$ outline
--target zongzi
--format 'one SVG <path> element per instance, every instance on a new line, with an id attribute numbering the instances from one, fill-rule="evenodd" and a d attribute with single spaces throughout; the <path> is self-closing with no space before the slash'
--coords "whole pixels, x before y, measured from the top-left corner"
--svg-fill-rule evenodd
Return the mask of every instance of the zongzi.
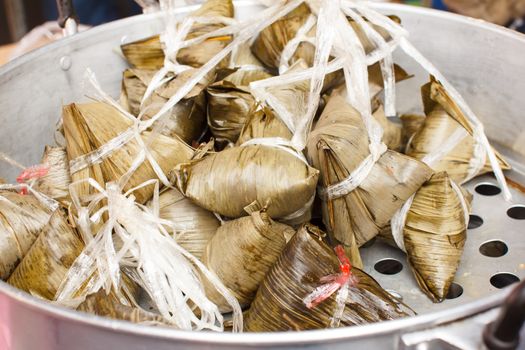
<path id="1" fill-rule="evenodd" d="M 245 318 L 245 330 L 252 332 L 294 331 L 327 328 L 333 326 L 332 322 L 337 308 L 337 297 L 335 293 L 317 305 L 312 307 L 306 306 L 305 299 L 331 276 L 336 276 L 340 271 L 340 263 L 333 251 L 323 240 L 324 233 L 312 225 L 304 225 L 290 240 L 277 260 L 264 279 L 251 306 Z M 349 287 L 349 292 L 347 298 L 343 300 L 344 305 L 338 326 L 346 326 L 359 325 L 404 317 L 414 314 L 410 309 L 383 289 L 373 278 L 357 268 L 353 267 L 350 272 L 357 281 L 355 285 Z"/>
<path id="2" fill-rule="evenodd" d="M 250 111 L 246 124 L 245 124 L 237 141 L 237 145 L 241 145 L 252 139 L 261 138 L 281 138 L 289 141 L 292 137 L 292 134 L 288 128 L 276 115 L 274 111 L 267 107 L 261 106 L 260 109 Z"/>
<path id="3" fill-rule="evenodd" d="M 0 279 L 5 280 L 9 277 L 14 270 L 27 253 L 50 218 L 51 213 L 45 208 L 40 203 L 33 195 L 22 195 L 12 191 L 2 190 L 0 193 Z"/>
<path id="4" fill-rule="evenodd" d="M 77 308 L 77 310 L 97 315 L 119 320 L 125 320 L 135 323 L 151 325 L 165 325 L 167 322 L 159 315 L 149 312 L 137 307 L 131 307 L 120 303 L 116 297 L 111 294 L 107 295 L 103 289 L 98 292 L 90 295 Z"/>
<path id="5" fill-rule="evenodd" d="M 454 184 L 446 172 L 441 172 L 433 175 L 418 191 L 415 195 L 408 211 L 399 215 L 406 215 L 401 234 L 409 263 L 417 282 L 424 293 L 435 302 L 440 302 L 444 300 L 453 281 L 462 255 L 466 239 L 471 196 Z"/>
<path id="6" fill-rule="evenodd" d="M 162 107 L 177 91 L 195 73 L 194 69 L 187 70 L 175 76 L 170 74 L 162 86 L 158 87 L 142 104 L 143 97 L 156 72 L 151 70 L 128 69 L 124 72 L 122 84 L 122 95 L 121 99 L 123 103 L 134 116 L 141 116 L 141 120 L 147 120 L 154 116 Z M 164 116 L 152 126 L 162 123 L 161 134 L 172 137 L 178 136 L 190 145 L 193 141 L 197 141 L 204 132 L 206 127 L 206 100 L 204 90 L 213 79 L 213 75 L 209 75 L 200 82 L 180 101 Z"/>
<path id="7" fill-rule="evenodd" d="M 474 136 L 473 127 L 466 117 L 441 84 L 432 77 L 430 82 L 422 87 L 422 93 L 426 117 L 423 125 L 413 137 L 407 147 L 407 154 L 418 159 L 422 159 L 428 154 L 433 153 L 442 146 L 443 142 L 459 129 L 465 129 L 465 136 L 460 143 L 431 167 L 437 172 L 446 171 L 454 182 L 462 184 L 479 175 L 489 172 L 492 168 L 484 150 Z M 511 167 L 500 154 L 495 151 L 499 164 L 504 171 Z"/>
<path id="8" fill-rule="evenodd" d="M 85 104 L 72 104 L 64 107 L 63 116 L 66 145 L 69 159 L 73 160 L 97 149 L 123 132 L 133 125 L 132 121 L 125 118 L 116 108 L 101 102 Z M 141 148 L 137 141 L 133 139 L 124 145 L 120 145 L 114 152 L 106 157 L 99 163 L 91 165 L 72 174 L 72 182 L 91 177 L 104 186 L 106 182 L 119 180 L 131 167 L 135 159 L 139 155 Z M 152 132 L 143 132 L 141 136 L 149 151 L 160 167 L 162 171 L 166 172 L 177 164 L 187 161 L 192 157 L 194 151 L 181 140 L 161 135 L 154 135 L 153 139 L 148 138 Z M 145 160 L 131 176 L 125 187 L 126 191 L 157 176 L 149 161 Z M 153 193 L 152 185 L 135 191 L 135 196 L 139 202 L 143 203 L 150 199 Z M 79 194 L 82 196 L 90 193 L 86 185 L 82 185 Z"/>
<path id="9" fill-rule="evenodd" d="M 295 215 L 302 215 L 305 209 L 310 206 L 314 198 L 319 172 L 308 164 L 291 150 L 265 145 L 249 145 L 247 146 L 230 148 L 218 153 L 211 154 L 199 160 L 186 164 L 182 164 L 170 173 L 171 180 L 176 181 L 182 193 L 203 208 L 231 218 L 237 218 L 245 215 L 244 208 L 255 201 L 268 208 L 267 214 L 272 218 L 289 218 Z"/>
<path id="10" fill-rule="evenodd" d="M 127 60 L 134 68 L 145 69 L 152 69 L 156 70 L 163 67 L 165 58 L 162 44 L 159 35 L 126 44 L 121 46 L 122 51 Z M 184 65 L 188 65 L 196 68 L 202 66 L 207 62 L 216 54 L 227 46 L 231 40 L 231 36 L 223 36 L 219 37 L 212 37 L 200 43 L 183 48 L 178 51 L 177 58 L 177 62 Z M 207 0 L 201 7 L 190 15 L 193 17 L 224 17 L 233 18 L 234 14 L 234 8 L 231 0 Z M 224 26 L 222 23 L 196 23 L 191 28 L 189 33 L 186 38 L 188 40 L 214 31 Z"/>
<path id="11" fill-rule="evenodd" d="M 268 78 L 272 76 L 265 69 L 257 59 L 252 56 L 248 48 L 241 47 L 234 64 L 235 71 L 227 70 L 227 75 L 207 88 L 208 108 L 207 112 L 208 118 L 208 123 L 211 132 L 218 142 L 235 143 L 245 123 L 250 110 L 254 109 L 256 104 L 255 98 L 252 95 L 249 85 L 251 82 Z"/>
<path id="12" fill-rule="evenodd" d="M 259 286 L 266 273 L 278 258 L 286 243 L 295 232 L 291 227 L 272 220 L 264 210 L 254 211 L 248 216 L 225 222 L 217 231 L 215 235 L 208 244 L 203 259 L 204 264 L 219 277 L 237 299 L 242 307 L 248 306 L 252 301 Z M 217 293 L 206 292 L 209 298 L 220 306 L 222 312 L 231 311 L 228 306 Z"/>
<path id="13" fill-rule="evenodd" d="M 52 215 L 48 223 L 41 232 L 36 240 L 22 261 L 11 275 L 7 282 L 11 285 L 36 296 L 50 300 L 53 300 L 58 289 L 72 264 L 82 251 L 84 245 L 74 229 L 70 226 L 61 210 L 57 210 Z"/>
<path id="14" fill-rule="evenodd" d="M 71 178 L 69 168 L 69 164 L 66 149 L 62 147 L 54 147 L 46 146 L 42 160 L 42 164 L 48 167 L 48 171 L 36 180 L 34 188 L 39 191 L 67 206 L 69 202 L 69 186 L 71 182 Z"/>
<path id="15" fill-rule="evenodd" d="M 220 223 L 214 214 L 196 205 L 184 196 L 176 189 L 167 189 L 159 195 L 159 218 L 170 221 L 170 226 L 166 228 L 173 236 L 179 245 L 200 260 L 208 243 L 220 226 Z"/>

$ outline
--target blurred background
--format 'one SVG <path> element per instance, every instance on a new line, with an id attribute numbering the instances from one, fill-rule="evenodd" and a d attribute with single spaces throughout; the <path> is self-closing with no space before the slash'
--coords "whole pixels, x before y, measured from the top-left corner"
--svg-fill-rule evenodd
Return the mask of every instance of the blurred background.
<path id="1" fill-rule="evenodd" d="M 0 0 L 0 65 L 9 58 L 16 56 L 30 49 L 60 37 L 61 33 L 56 24 L 49 22 L 57 20 L 56 0 Z M 489 21 L 525 32 L 525 26 L 522 18 L 525 14 L 525 0 L 391 0 L 391 2 L 402 3 L 418 6 L 432 7 L 436 9 L 451 11 Z M 73 3 L 82 24 L 92 26 L 141 13 L 141 8 L 134 0 L 73 0 Z M 15 45 L 23 36 L 27 36 L 21 45 Z M 150 0 L 136 0 L 141 3 L 152 1 Z M 199 2 L 199 0 L 186 0 L 190 2 Z M 34 27 L 38 28 L 28 35 Z M 13 53 L 14 46 L 18 49 Z"/>

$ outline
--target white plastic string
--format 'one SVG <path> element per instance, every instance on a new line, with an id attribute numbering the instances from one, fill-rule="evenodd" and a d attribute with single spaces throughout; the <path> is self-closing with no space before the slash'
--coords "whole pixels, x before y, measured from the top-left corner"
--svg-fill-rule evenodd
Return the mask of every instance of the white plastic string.
<path id="1" fill-rule="evenodd" d="M 324 188 L 319 188 L 318 191 L 320 197 L 326 200 L 332 200 L 346 195 L 354 190 L 366 179 L 373 167 L 380 157 L 388 149 L 383 145 L 384 147 L 374 154 L 369 154 L 349 176 L 342 181 Z"/>
<path id="2" fill-rule="evenodd" d="M 385 98 L 384 106 L 386 115 L 390 117 L 397 116 L 395 102 L 396 104 L 394 65 L 392 54 L 390 53 L 385 56 L 384 60 L 380 61 L 380 65 L 382 73 Z M 351 9 L 347 7 L 343 9 L 346 15 L 353 19 L 361 27 L 368 39 L 372 41 L 377 48 L 382 51 L 387 51 L 387 42 L 369 23 Z"/>
<path id="3" fill-rule="evenodd" d="M 134 190 L 156 183 L 154 201 L 158 199 L 158 181 L 150 180 L 122 195 L 119 185 L 108 183 L 105 190 L 91 178 L 71 185 L 73 203 L 81 203 L 74 187 L 80 183 L 87 183 L 102 194 L 107 201 L 107 205 L 83 220 L 97 223 L 105 211 L 109 218 L 74 263 L 57 293 L 56 300 L 65 303 L 71 303 L 72 299 L 80 300 L 85 296 L 102 288 L 109 292 L 110 288 L 117 293 L 121 288 L 121 266 L 133 271 L 133 276 L 151 297 L 162 316 L 180 329 L 193 330 L 209 329 L 210 330 L 223 331 L 223 318 L 217 306 L 207 298 L 199 276 L 200 274 L 210 282 L 233 308 L 234 331 L 242 331 L 242 311 L 237 301 L 215 275 L 192 255 L 179 246 L 164 228 L 165 220 L 159 219 L 154 210 L 135 203 L 132 194 Z M 120 248 L 116 248 L 117 237 L 123 243 Z M 152 207 L 158 207 L 158 203 Z"/>
<path id="4" fill-rule="evenodd" d="M 280 59 L 279 70 L 279 74 L 281 75 L 289 69 L 289 62 L 291 58 L 297 50 L 299 45 L 303 42 L 307 42 L 315 46 L 315 42 L 312 37 L 306 36 L 316 23 L 317 21 L 317 17 L 311 14 L 307 19 L 303 25 L 299 29 L 296 35 L 293 39 L 288 42 L 282 51 Z"/>
<path id="5" fill-rule="evenodd" d="M 431 153 L 428 154 L 423 157 L 422 162 L 423 162 L 431 167 L 449 153 L 462 141 L 469 135 L 467 131 L 463 128 L 457 128 L 442 144 Z"/>
<path id="6" fill-rule="evenodd" d="M 0 160 L 1 160 L 9 164 L 22 170 L 26 169 L 28 167 L 26 167 L 17 161 L 10 157 L 6 154 L 0 151 Z"/>
<path id="7" fill-rule="evenodd" d="M 415 192 L 394 215 L 391 220 L 391 229 L 392 235 L 397 246 L 404 252 L 406 252 L 406 248 L 404 242 L 404 229 L 408 213 L 411 207 L 416 194 Z M 441 146 L 432 153 L 427 154 L 421 161 L 431 167 L 457 146 L 464 138 L 468 136 L 468 132 L 463 128 L 457 128 Z M 465 224 L 468 224 L 469 218 L 469 212 L 467 204 L 463 194 L 455 182 L 451 180 L 451 184 L 458 197 L 460 200 L 465 219 Z"/>
<path id="8" fill-rule="evenodd" d="M 483 125 L 479 120 L 460 94 L 437 69 L 434 65 L 419 52 L 409 41 L 401 37 L 400 46 L 404 51 L 404 52 L 411 57 L 424 68 L 427 72 L 436 77 L 459 107 L 473 126 L 473 136 L 476 142 L 483 146 L 484 151 L 488 157 L 493 171 L 502 190 L 505 200 L 510 201 L 512 200 L 512 195 L 509 189 L 504 175 L 497 158 L 485 134 Z"/>
<path id="9" fill-rule="evenodd" d="M 319 105 L 320 97 L 327 69 L 328 62 L 333 44 L 335 39 L 335 28 L 330 24 L 334 16 L 337 16 L 339 3 L 340 0 L 331 0 L 325 2 L 325 6 L 321 7 L 318 17 L 318 27 L 316 33 L 316 44 L 312 75 L 310 81 L 310 91 L 308 97 L 308 101 L 305 115 L 298 121 L 291 141 L 295 149 L 299 151 L 303 150 L 306 144 L 306 139 L 311 127 L 312 122 Z"/>
<path id="10" fill-rule="evenodd" d="M 261 145 L 279 149 L 288 153 L 292 155 L 300 160 L 308 166 L 309 164 L 305 157 L 303 153 L 298 151 L 294 148 L 292 143 L 288 140 L 280 137 L 269 137 L 265 138 L 258 138 L 250 139 L 239 146 L 242 147 L 253 145 Z"/>

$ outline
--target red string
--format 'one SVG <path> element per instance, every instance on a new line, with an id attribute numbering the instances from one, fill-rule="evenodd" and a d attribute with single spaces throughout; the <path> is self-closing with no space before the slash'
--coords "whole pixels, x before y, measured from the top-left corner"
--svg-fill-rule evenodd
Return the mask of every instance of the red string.
<path id="1" fill-rule="evenodd" d="M 340 273 L 321 277 L 319 281 L 324 284 L 318 287 L 303 300 L 307 308 L 314 308 L 322 302 L 327 299 L 344 285 L 348 283 L 352 285 L 352 286 L 357 284 L 357 278 L 351 274 L 352 266 L 349 259 L 346 255 L 344 249 L 340 244 L 334 249 L 339 261 L 339 267 Z"/>
<path id="2" fill-rule="evenodd" d="M 46 175 L 49 172 L 50 166 L 41 164 L 24 169 L 16 179 L 17 182 L 21 184 L 25 184 L 26 182 L 31 180 L 40 178 Z M 20 194 L 25 195 L 29 192 L 25 187 L 21 189 Z"/>

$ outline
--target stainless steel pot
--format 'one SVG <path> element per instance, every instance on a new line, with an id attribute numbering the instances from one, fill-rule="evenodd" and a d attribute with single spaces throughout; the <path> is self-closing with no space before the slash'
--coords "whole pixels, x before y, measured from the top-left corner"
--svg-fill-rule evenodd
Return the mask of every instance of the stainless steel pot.
<path id="1" fill-rule="evenodd" d="M 399 277 L 383 275 L 373 269 L 376 260 L 386 256 L 403 261 L 403 256 L 384 247 L 375 248 L 363 253 L 369 272 L 387 288 L 398 294 L 423 314 L 412 318 L 363 326 L 330 330 L 266 334 L 228 334 L 183 332 L 164 328 L 140 326 L 79 313 L 43 302 L 0 282 L 0 349 L 18 350 L 107 349 L 117 350 L 154 349 L 218 349 L 257 348 L 292 349 L 297 347 L 316 349 L 339 349 L 372 347 L 379 349 L 397 348 L 401 349 L 476 348 L 481 346 L 482 328 L 496 317 L 509 289 L 499 290 L 489 283 L 491 276 L 503 271 L 522 279 L 525 274 L 525 245 L 521 236 L 525 230 L 525 221 L 507 217 L 507 209 L 511 207 L 520 214 L 525 208 L 525 196 L 516 185 L 513 189 L 514 203 L 506 203 L 500 198 L 476 194 L 475 209 L 488 222 L 486 228 L 469 233 L 467 252 L 457 279 L 464 287 L 463 296 L 436 306 L 429 303 L 414 290 L 415 285 L 406 269 Z M 515 169 L 507 176 L 516 183 L 525 183 L 525 100 L 525 37 L 500 27 L 464 17 L 421 8 L 378 3 L 377 8 L 385 13 L 398 15 L 411 34 L 411 40 L 458 88 L 485 124 L 488 136 L 510 160 Z M 0 68 L 0 149 L 26 165 L 38 162 L 43 144 L 53 142 L 54 126 L 59 117 L 62 104 L 85 99 L 84 70 L 89 67 L 94 71 L 104 89 L 115 97 L 119 93 L 121 74 L 126 65 L 117 48 L 123 42 L 142 38 L 162 31 L 162 22 L 157 15 L 142 15 L 101 26 L 65 39 L 22 57 Z M 400 110 L 406 112 L 421 109 L 417 90 L 428 77 L 408 58 L 401 55 L 395 60 L 411 72 L 416 73 L 416 78 L 402 83 L 398 94 Z M 503 232 L 510 253 L 500 261 L 477 256 L 479 244 Z M 259 6 L 250 1 L 236 1 L 237 16 L 242 19 L 257 10 Z M 2 165 L 0 175 L 12 179 L 17 171 Z M 480 183 L 495 181 L 488 175 L 468 185 L 475 190 Z M 182 15 L 193 8 L 180 9 Z"/>

